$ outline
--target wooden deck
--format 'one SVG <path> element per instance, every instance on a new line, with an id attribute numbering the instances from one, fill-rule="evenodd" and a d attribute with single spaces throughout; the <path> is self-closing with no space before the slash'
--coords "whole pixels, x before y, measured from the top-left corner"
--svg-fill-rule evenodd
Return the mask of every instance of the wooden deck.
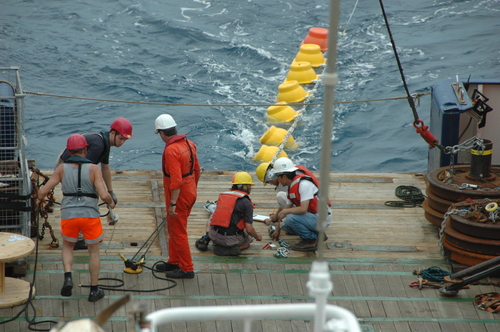
<path id="1" fill-rule="evenodd" d="M 38 258 L 33 254 L 28 258 L 29 270 L 24 280 L 32 280 L 36 263 L 35 287 L 37 297 L 32 301 L 36 314 L 36 321 L 93 317 L 115 300 L 128 293 L 133 294 L 133 300 L 117 311 L 103 327 L 105 331 L 132 331 L 129 319 L 133 309 L 142 303 L 147 313 L 167 307 L 192 306 L 313 302 L 306 287 L 310 265 L 318 253 L 290 252 L 289 258 L 275 258 L 272 250 L 260 249 L 269 239 L 266 225 L 257 222 L 255 228 L 265 236 L 263 242 L 255 242 L 239 257 L 220 257 L 213 255 L 211 247 L 206 253 L 195 249 L 194 243 L 205 231 L 205 224 L 209 214 L 202 207 L 207 200 L 216 200 L 219 193 L 229 188 L 233 172 L 204 171 L 200 181 L 197 202 L 190 217 L 188 229 L 196 275 L 194 279 L 177 281 L 177 285 L 167 290 L 146 292 L 174 285 L 169 282 L 155 278 L 149 269 L 135 275 L 123 273 L 124 263 L 118 253 L 131 260 L 165 217 L 161 172 L 133 170 L 114 172 L 113 185 L 120 202 L 115 210 L 121 217 L 116 227 L 105 225 L 106 238 L 101 245 L 102 264 L 100 277 L 123 279 L 125 289 L 146 291 L 105 290 L 107 297 L 93 304 L 87 301 L 89 289 L 75 287 L 72 298 L 64 298 L 59 295 L 63 280 L 60 248 L 51 248 L 48 230 L 38 247 Z M 473 302 L 474 296 L 481 293 L 498 291 L 494 286 L 474 285 L 451 298 L 443 298 L 435 288 L 410 288 L 409 283 L 417 279 L 412 272 L 434 266 L 451 269 L 439 253 L 436 227 L 427 221 L 421 208 L 392 208 L 384 205 L 384 201 L 395 200 L 395 188 L 400 185 L 416 186 L 424 192 L 425 184 L 421 174 L 331 173 L 330 178 L 330 197 L 333 203 L 333 223 L 326 231 L 329 238 L 324 249 L 334 287 L 328 302 L 351 310 L 358 318 L 364 331 L 500 331 L 500 316 L 477 309 Z M 194 322 L 165 325 L 159 331 L 242 331 L 242 322 Z M 314 323 L 302 317 L 292 320 L 267 320 L 254 322 L 252 331 L 312 331 Z M 269 215 L 276 207 L 274 187 L 258 184 L 252 190 L 251 197 L 256 206 L 255 214 Z M 145 254 L 146 266 L 151 267 L 155 262 L 169 259 L 163 229 L 159 237 Z M 87 251 L 76 251 L 73 276 L 76 284 L 89 284 Z M 0 325 L 0 331 L 27 331 L 28 325 L 24 314 L 15 321 Z M 0 321 L 4 321 L 20 312 L 25 306 L 0 309 Z M 49 221 L 60 240 L 58 208 L 49 217 Z M 284 236 L 285 241 L 295 242 L 295 236 Z M 27 317 L 33 318 L 34 311 L 30 309 Z M 42 324 L 36 328 L 48 328 L 49 324 Z M 117 282 L 102 281 L 106 286 Z M 56 197 L 61 198 L 57 188 Z"/>

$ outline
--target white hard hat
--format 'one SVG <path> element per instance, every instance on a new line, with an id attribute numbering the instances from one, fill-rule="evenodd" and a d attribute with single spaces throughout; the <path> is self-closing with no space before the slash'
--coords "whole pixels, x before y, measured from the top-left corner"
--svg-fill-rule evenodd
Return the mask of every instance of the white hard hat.
<path id="1" fill-rule="evenodd" d="M 288 172 L 293 172 L 297 170 L 298 169 L 294 164 L 289 158 L 281 157 L 283 158 L 278 158 L 275 162 L 273 166 L 273 170 L 275 175 Z"/>
<path id="2" fill-rule="evenodd" d="M 172 128 L 177 126 L 177 125 L 175 121 L 171 115 L 167 114 L 163 114 L 159 116 L 158 116 L 155 121 L 155 133 L 158 133 L 158 130 L 162 130 Z"/>

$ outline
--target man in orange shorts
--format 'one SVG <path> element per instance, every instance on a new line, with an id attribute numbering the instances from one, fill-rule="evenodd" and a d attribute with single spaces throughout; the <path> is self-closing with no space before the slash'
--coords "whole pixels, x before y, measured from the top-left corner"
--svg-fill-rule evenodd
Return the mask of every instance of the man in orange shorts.
<path id="1" fill-rule="evenodd" d="M 127 140 L 132 138 L 132 130 L 133 128 L 131 122 L 125 118 L 117 118 L 111 123 L 109 131 L 104 131 L 93 133 L 89 133 L 83 134 L 88 144 L 87 151 L 87 155 L 84 157 L 93 163 L 100 166 L 107 189 L 116 204 L 119 202 L 113 190 L 110 163 L 110 151 L 113 146 L 118 148 L 122 146 Z M 70 156 L 67 149 L 65 148 L 60 153 L 56 161 L 55 168 L 66 161 Z M 81 234 L 75 244 L 74 250 L 80 250 L 87 249 L 87 246 Z"/>
<path id="2" fill-rule="evenodd" d="M 61 204 L 61 231 L 63 239 L 62 257 L 64 269 L 64 282 L 61 291 L 61 296 L 71 296 L 73 287 L 72 276 L 73 255 L 74 245 L 78 238 L 79 232 L 83 233 L 90 257 L 89 262 L 89 270 L 91 282 L 91 288 L 88 300 L 94 302 L 104 297 L 104 291 L 98 287 L 100 264 L 99 244 L 103 239 L 103 231 L 97 202 L 99 197 L 113 209 L 115 204 L 105 185 L 102 173 L 99 167 L 86 158 L 88 144 L 84 136 L 79 134 L 72 134 L 67 141 L 67 147 L 70 157 L 65 163 L 57 167 L 49 181 L 38 191 L 38 204 L 42 202 L 45 196 L 58 184 L 62 183 L 63 198 Z"/>

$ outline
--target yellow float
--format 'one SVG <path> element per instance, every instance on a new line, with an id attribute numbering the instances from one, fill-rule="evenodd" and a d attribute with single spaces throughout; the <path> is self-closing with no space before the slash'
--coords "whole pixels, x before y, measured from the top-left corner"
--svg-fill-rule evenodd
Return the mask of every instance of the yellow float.
<path id="1" fill-rule="evenodd" d="M 254 157 L 253 160 L 257 162 L 271 162 L 278 151 L 279 150 L 277 146 L 272 146 L 262 145 L 261 147 Z M 281 151 L 277 158 L 285 157 L 288 158 L 288 156 L 285 151 Z"/>
<path id="2" fill-rule="evenodd" d="M 260 141 L 262 144 L 274 146 L 279 146 L 284 141 L 285 137 L 288 133 L 288 131 L 282 128 L 278 128 L 274 126 L 272 126 L 261 136 Z M 296 144 L 292 135 L 290 135 L 287 140 L 284 147 L 290 149 L 294 149 L 298 147 L 298 144 Z"/>
<path id="3" fill-rule="evenodd" d="M 273 106 L 270 106 L 267 110 L 267 121 L 271 123 L 292 122 L 299 113 L 296 111 L 284 101 L 282 101 Z"/>
<path id="4" fill-rule="evenodd" d="M 319 76 L 316 73 L 309 62 L 303 61 L 296 61 L 291 64 L 285 81 L 296 81 L 300 84 L 308 84 L 312 83 L 317 80 Z"/>
<path id="5" fill-rule="evenodd" d="M 278 86 L 278 90 L 277 101 L 279 102 L 284 101 L 288 103 L 300 102 L 306 99 L 310 95 L 303 87 L 299 85 L 298 81 L 293 80 L 291 81 L 286 81 Z"/>
<path id="6" fill-rule="evenodd" d="M 319 45 L 315 44 L 304 44 L 300 46 L 300 48 L 294 60 L 295 61 L 305 61 L 310 63 L 313 68 L 319 67 L 325 65 L 326 61 L 324 56 Z"/>

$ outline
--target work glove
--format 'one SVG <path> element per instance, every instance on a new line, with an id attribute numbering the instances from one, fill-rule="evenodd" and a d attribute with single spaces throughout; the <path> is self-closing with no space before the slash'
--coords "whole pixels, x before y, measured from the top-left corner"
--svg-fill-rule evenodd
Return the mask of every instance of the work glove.
<path id="1" fill-rule="evenodd" d="M 115 204 L 116 205 L 118 201 L 117 198 L 117 197 L 113 191 L 111 190 L 108 191 L 108 192 L 111 196 Z"/>

